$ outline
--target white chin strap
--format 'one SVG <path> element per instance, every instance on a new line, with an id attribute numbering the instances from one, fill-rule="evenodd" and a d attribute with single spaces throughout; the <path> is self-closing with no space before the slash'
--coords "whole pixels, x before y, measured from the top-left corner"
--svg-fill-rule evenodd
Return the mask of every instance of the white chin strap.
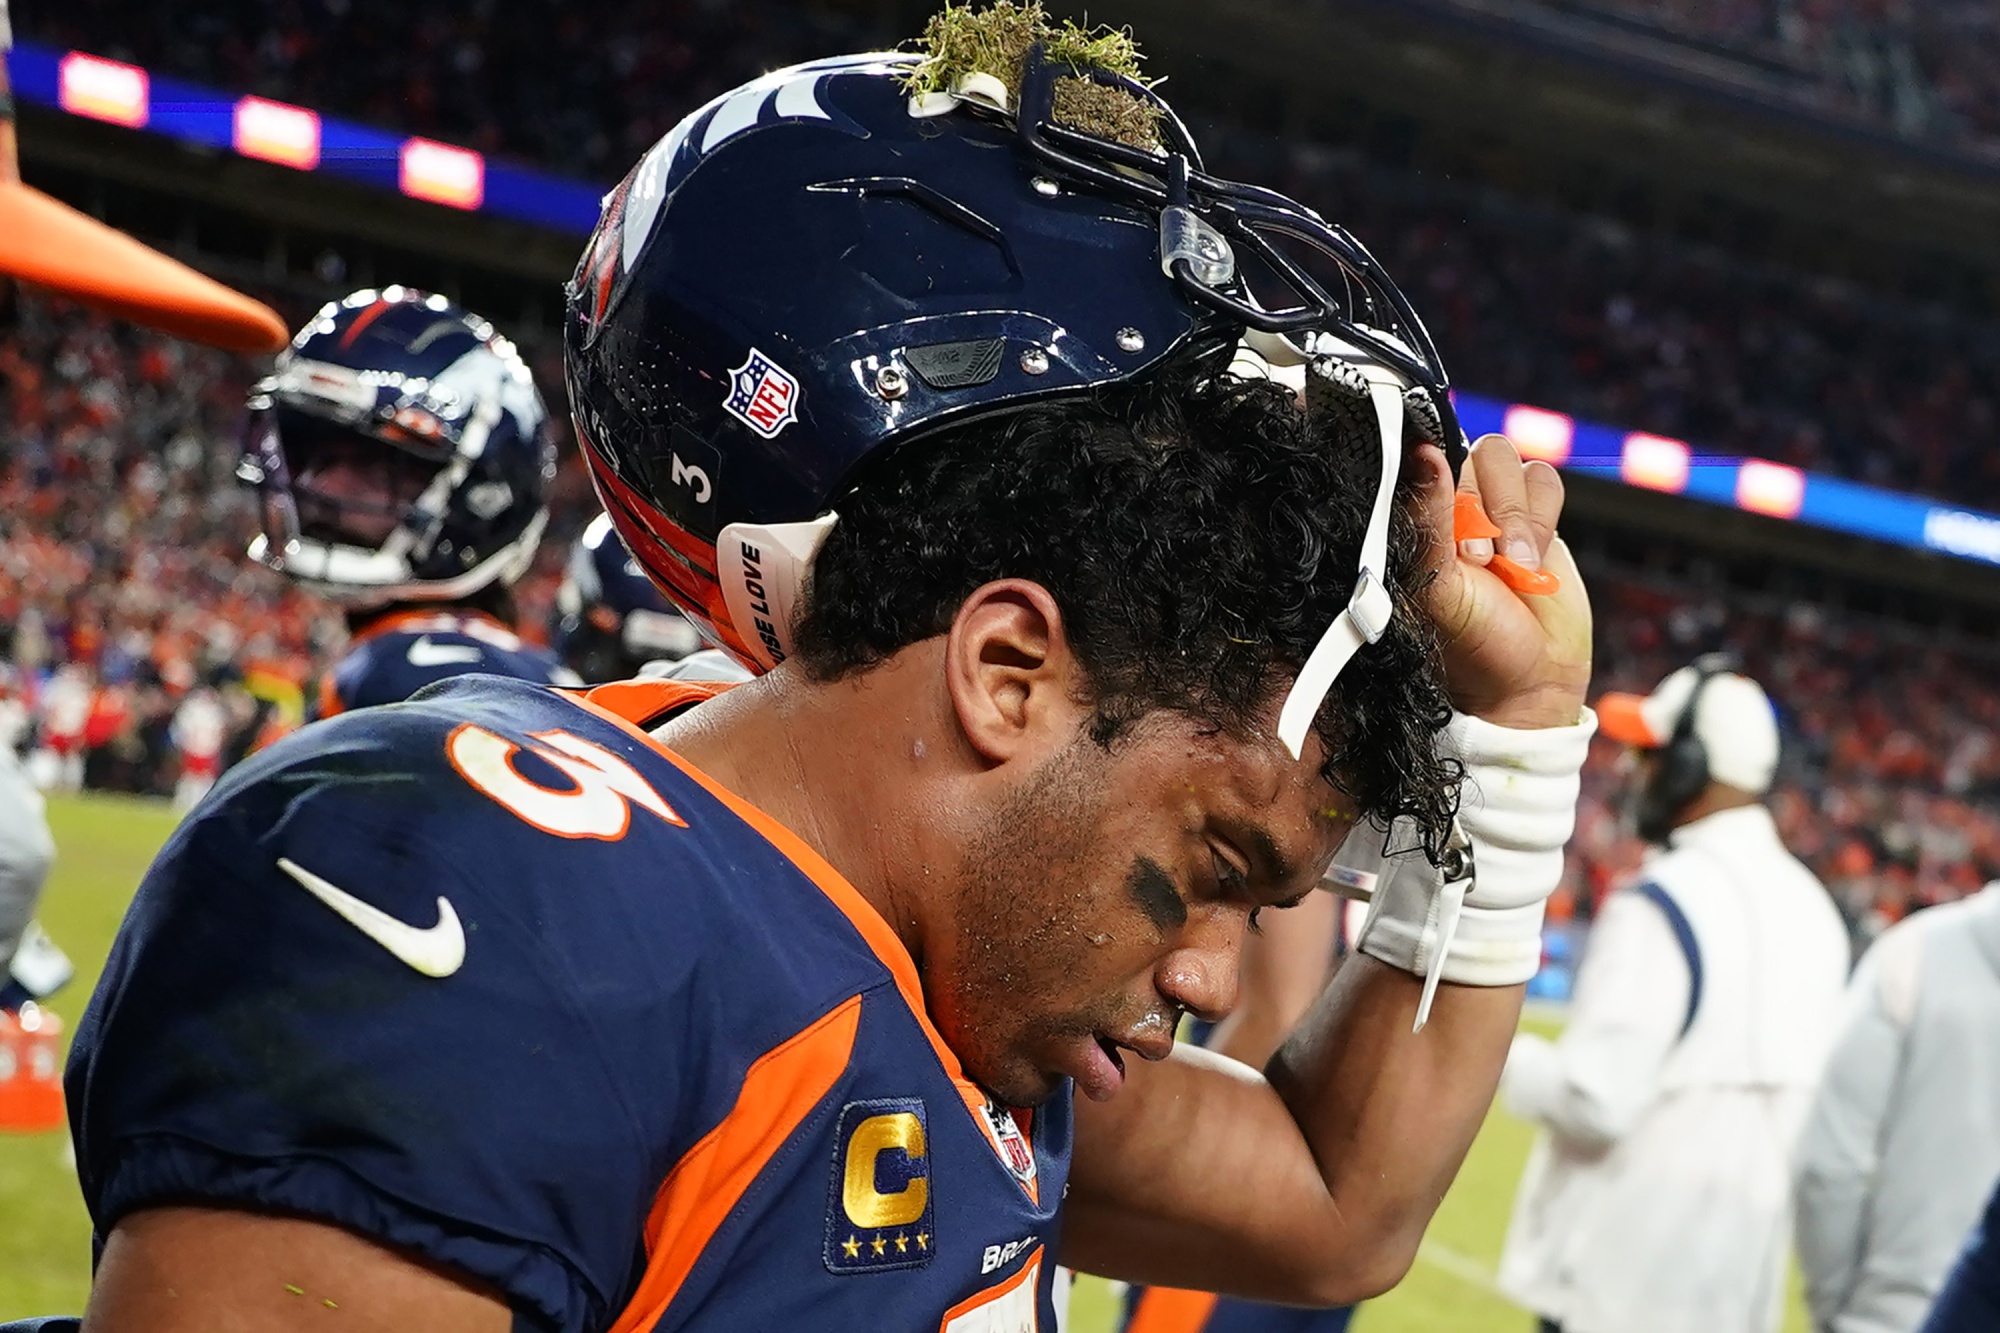
<path id="1" fill-rule="evenodd" d="M 1405 381 L 1386 367 L 1363 362 L 1346 362 L 1366 376 L 1380 431 L 1381 452 L 1378 488 L 1360 552 L 1356 583 L 1349 603 L 1324 634 L 1295 679 L 1281 710 L 1277 734 L 1294 759 L 1300 758 L 1320 708 L 1342 670 L 1363 646 L 1380 640 L 1393 616 L 1393 600 L 1386 585 L 1388 532 L 1402 456 Z"/>

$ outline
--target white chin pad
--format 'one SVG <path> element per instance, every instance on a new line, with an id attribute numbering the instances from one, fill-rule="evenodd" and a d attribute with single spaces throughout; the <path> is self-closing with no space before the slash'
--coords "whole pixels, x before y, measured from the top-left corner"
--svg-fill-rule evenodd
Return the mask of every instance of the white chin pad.
<path id="1" fill-rule="evenodd" d="M 717 578 L 736 631 L 754 656 L 759 673 L 775 668 L 792 653 L 794 622 L 803 599 L 812 563 L 838 519 L 831 511 L 811 521 L 767 524 L 736 523 L 725 526 L 716 539 Z"/>
<path id="2" fill-rule="evenodd" d="M 1356 584 L 1347 607 L 1330 625 L 1299 672 L 1282 706 L 1277 734 L 1294 759 L 1302 758 L 1304 746 L 1320 707 L 1344 667 L 1363 646 L 1381 639 L 1393 615 L 1393 600 L 1387 586 L 1387 548 L 1390 519 L 1402 458 L 1405 380 L 1394 372 L 1376 364 L 1351 362 L 1366 376 L 1380 434 L 1380 469 L 1378 489 L 1360 551 Z"/>

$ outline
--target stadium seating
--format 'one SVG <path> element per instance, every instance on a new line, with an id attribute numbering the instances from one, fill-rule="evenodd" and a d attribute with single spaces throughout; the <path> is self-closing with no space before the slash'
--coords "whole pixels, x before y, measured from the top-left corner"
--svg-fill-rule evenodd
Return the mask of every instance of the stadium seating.
<path id="1" fill-rule="evenodd" d="M 1737 652 L 1749 674 L 1763 682 L 1780 711 L 1786 748 L 1771 803 L 1786 842 L 1827 883 L 1861 943 L 1914 909 L 1968 894 L 2000 874 L 2000 822 L 1992 814 L 1992 798 L 2000 792 L 2000 701 L 1990 689 L 1990 651 L 1941 642 L 1937 634 L 1819 608 L 1642 575 L 1626 569 L 1597 568 L 1590 575 L 1598 637 L 1595 689 L 1648 690 L 1670 671 L 1708 649 L 1725 646 Z M 1588 765 L 1566 885 L 1582 912 L 1636 867 L 1642 849 L 1620 825 L 1618 747 L 1600 739 Z"/>
<path id="2" fill-rule="evenodd" d="M 1985 447 L 2000 413 L 1987 367 L 2000 361 L 2000 328 L 1983 319 L 1513 199 L 1488 187 L 1441 183 L 1308 142 L 1275 140 L 1222 124 L 1203 127 L 1217 167 L 1270 181 L 1320 205 L 1371 244 L 1421 305 L 1459 383 L 1478 391 L 1884 485 L 2000 509 L 2000 453 Z M 337 616 L 239 558 L 254 518 L 229 476 L 248 366 L 31 296 L 1 326 L 0 623 L 28 661 L 87 663 L 100 687 L 128 694 L 110 711 L 121 736 L 155 736 L 177 688 L 220 665 L 303 681 L 341 635 Z M 830 49 L 886 45 L 900 35 L 814 2 L 768 7 L 660 0 L 631 5 L 547 0 L 437 12 L 369 0 L 310 5 L 79 0 L 27 9 L 23 35 L 135 59 L 225 88 L 259 92 L 608 179 L 688 108 L 755 71 Z M 1598 577 L 1606 684 L 1642 686 L 1712 642 L 1764 642 L 1769 655 L 1749 664 L 1784 704 L 1794 747 L 1777 805 L 1791 839 L 1840 892 L 1853 920 L 1891 920 L 1911 904 L 1959 894 L 2000 868 L 2000 827 L 1965 802 L 2000 781 L 2000 702 L 1948 688 L 1976 677 L 1971 657 L 1925 652 L 1831 616 L 1785 615 L 1726 597 L 1667 592 L 1607 571 Z M 1526 0 L 1554 13 L 1590 15 L 1820 78 L 1827 108 L 1892 113 L 1891 98 L 1842 94 L 1858 42 L 1903 43 L 1938 113 L 1912 134 L 2000 137 L 2000 22 L 1971 0 L 1900 9 L 1829 0 Z M 1607 753 L 1595 763 L 1569 886 L 1582 910 L 1632 863 L 1637 850 L 1617 832 Z M 555 544 L 520 593 L 526 626 L 539 625 L 560 558 Z M 591 504 L 580 475 L 566 468 L 554 531 L 573 531 Z M 146 763 L 98 766 L 100 780 L 158 787 L 163 777 Z M 1827 711 L 1856 698 L 1855 725 L 1831 741 Z M 559 392 L 551 348 L 530 349 L 546 392 Z"/>
<path id="3" fill-rule="evenodd" d="M 1601 219 L 1532 206 L 1497 192 L 1365 164 L 1359 155 L 1228 128 L 1227 121 L 1203 126 L 1217 168 L 1278 184 L 1345 224 L 1374 249 L 1418 300 L 1459 384 L 1476 392 L 1692 441 L 1710 452 L 1759 457 L 1922 494 L 2000 510 L 2000 454 L 1981 446 L 2000 415 L 1987 367 L 2000 359 L 2000 330 L 1989 319 L 1743 258 Z M 523 12 L 476 6 L 449 17 L 372 0 L 299 7 L 87 0 L 72 6 L 35 5 L 24 17 L 24 35 L 145 61 L 232 90 L 259 92 L 531 159 L 608 182 L 682 114 L 743 77 L 809 54 L 892 43 L 900 35 L 815 4 L 717 6 L 666 0 L 631 6 L 538 2 Z M 1844 31 L 1843 5 L 1576 0 L 1576 4 L 1750 45 L 1805 22 L 1810 33 Z M 1925 6 L 1922 30 L 1941 52 L 1958 49 L 1938 34 L 1966 33 L 1966 51 L 1986 50 L 2000 35 L 1976 22 L 1984 5 Z M 1952 94 L 2000 125 L 1999 60 L 1939 75 L 1939 87 L 1987 90 Z M 536 78 L 513 77 L 532 61 Z"/>
<path id="4" fill-rule="evenodd" d="M 31 668 L 21 690 L 34 703 L 36 684 L 65 662 L 86 667 L 96 691 L 85 780 L 95 785 L 164 792 L 174 780 L 164 733 L 179 693 L 195 680 L 271 674 L 305 682 L 342 642 L 339 615 L 241 557 L 254 523 L 247 496 L 233 481 L 234 444 L 250 370 L 245 362 L 131 328 L 50 299 L 22 294 L 0 343 L 0 638 Z M 1755 645 L 1746 663 L 1784 709 L 1790 751 L 1774 804 L 1790 842 L 1838 892 L 1851 920 L 1870 932 L 1919 904 L 1961 895 L 2000 871 L 2000 823 L 1974 803 L 2000 790 L 2000 699 L 1976 685 L 1989 667 L 1976 655 L 1832 613 L 1758 603 L 1746 594 L 1655 582 L 1609 566 L 1590 571 L 1598 608 L 1600 679 L 1604 688 L 1647 688 L 1675 665 L 1718 643 Z M 1580 914 L 1636 864 L 1639 849 L 1619 827 L 1615 747 L 1602 742 L 1591 765 L 1566 889 Z M 526 628 L 543 623 L 564 547 L 554 541 L 519 593 Z M 587 486 L 568 468 L 557 498 L 557 529 L 574 532 L 589 509 Z"/>
<path id="5" fill-rule="evenodd" d="M 1726 55 L 1753 66 L 1806 107 L 1875 121 L 1907 138 L 1950 144 L 2000 143 L 2000 81 L 1994 72 L 2000 48 L 2000 18 L 1985 0 L 1929 0 L 1921 4 L 1888 4 L 1873 0 L 1527 0 L 1548 12 L 1587 15 L 1688 45 L 1705 55 Z"/>
<path id="6" fill-rule="evenodd" d="M 1983 446 L 2000 414 L 1990 378 L 1979 371 L 2000 357 L 2000 327 L 1836 282 L 1756 266 L 1724 253 L 1594 220 L 1531 207 L 1493 191 L 1434 185 L 1301 144 L 1278 148 L 1232 141 L 1226 150 L 1299 196 L 1331 208 L 1407 284 L 1458 383 L 1477 392 L 1686 439 L 1716 453 L 1758 457 L 1960 502 L 2000 505 L 2000 455 Z"/>

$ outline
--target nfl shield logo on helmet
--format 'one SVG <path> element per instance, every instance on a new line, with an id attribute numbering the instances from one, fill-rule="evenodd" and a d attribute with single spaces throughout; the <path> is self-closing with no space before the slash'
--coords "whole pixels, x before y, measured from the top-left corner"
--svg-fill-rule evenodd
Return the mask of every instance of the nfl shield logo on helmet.
<path id="1" fill-rule="evenodd" d="M 798 381 L 763 353 L 752 347 L 743 364 L 731 370 L 731 388 L 725 400 L 724 408 L 762 438 L 772 439 L 796 419 L 800 387 Z"/>

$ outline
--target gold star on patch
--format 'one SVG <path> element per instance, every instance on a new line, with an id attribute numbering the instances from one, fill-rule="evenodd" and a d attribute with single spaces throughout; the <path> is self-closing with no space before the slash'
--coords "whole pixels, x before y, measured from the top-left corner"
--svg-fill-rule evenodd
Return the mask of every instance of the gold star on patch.
<path id="1" fill-rule="evenodd" d="M 927 1250 L 928 1246 L 928 1234 L 919 1232 L 915 1238 L 919 1246 L 920 1250 Z"/>
<path id="2" fill-rule="evenodd" d="M 900 1234 L 894 1239 L 899 1253 L 906 1253 L 908 1246 L 908 1240 L 905 1234 Z"/>
<path id="3" fill-rule="evenodd" d="M 851 1234 L 849 1238 L 842 1243 L 842 1248 L 847 1258 L 851 1259 L 859 1257 L 860 1246 L 855 1237 Z"/>
<path id="4" fill-rule="evenodd" d="M 871 1242 L 873 1254 L 877 1256 L 884 1255 L 886 1248 L 886 1242 L 882 1237 L 878 1236 Z"/>

